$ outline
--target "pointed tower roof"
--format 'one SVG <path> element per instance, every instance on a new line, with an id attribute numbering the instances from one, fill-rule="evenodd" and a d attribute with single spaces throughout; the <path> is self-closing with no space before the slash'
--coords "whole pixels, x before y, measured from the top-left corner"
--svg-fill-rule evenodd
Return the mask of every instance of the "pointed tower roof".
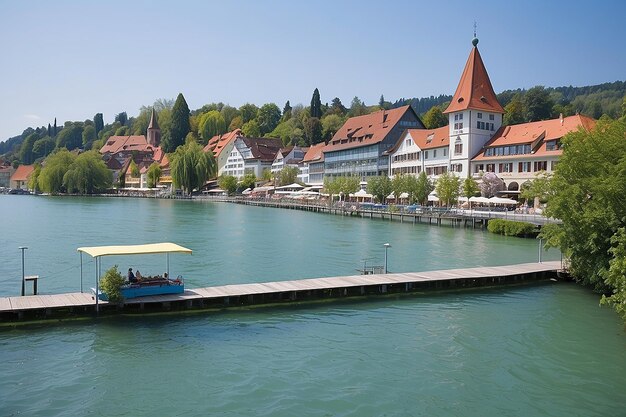
<path id="1" fill-rule="evenodd" d="M 472 41 L 473 47 L 466 64 L 459 83 L 450 104 L 444 113 L 449 113 L 469 109 L 482 110 L 497 113 L 504 113 L 504 110 L 498 101 L 485 67 L 477 47 L 478 39 L 474 38 Z"/>
<path id="2" fill-rule="evenodd" d="M 152 108 L 150 121 L 149 124 L 148 129 L 159 129 L 159 126 L 157 122 L 156 112 L 155 112 L 154 108 Z"/>

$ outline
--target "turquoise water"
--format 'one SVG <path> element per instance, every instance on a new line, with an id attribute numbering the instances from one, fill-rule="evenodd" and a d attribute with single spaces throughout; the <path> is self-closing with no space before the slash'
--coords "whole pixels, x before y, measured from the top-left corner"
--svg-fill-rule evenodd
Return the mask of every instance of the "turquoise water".
<path id="1" fill-rule="evenodd" d="M 622 323 L 611 310 L 598 307 L 598 297 L 573 284 L 551 283 L 539 285 L 416 296 L 371 298 L 367 300 L 142 317 L 121 317 L 0 330 L 0 416 L 181 416 L 185 415 L 270 416 L 623 416 L 626 409 L 626 337 Z M 365 255 L 382 261 L 384 242 L 390 241 L 389 264 L 392 271 L 433 269 L 465 265 L 492 265 L 536 260 L 537 248 L 535 241 L 500 237 L 477 231 L 344 218 L 310 213 L 195 202 L 106 199 L 73 199 L 0 196 L 0 215 L 13 221 L 3 222 L 1 288 L 5 294 L 15 294 L 21 263 L 17 246 L 27 244 L 27 272 L 46 276 L 44 293 L 77 289 L 75 248 L 82 245 L 172 240 L 195 249 L 194 256 L 173 256 L 171 269 L 179 268 L 196 286 L 352 273 Z M 133 263 L 146 270 L 161 258 Z"/>

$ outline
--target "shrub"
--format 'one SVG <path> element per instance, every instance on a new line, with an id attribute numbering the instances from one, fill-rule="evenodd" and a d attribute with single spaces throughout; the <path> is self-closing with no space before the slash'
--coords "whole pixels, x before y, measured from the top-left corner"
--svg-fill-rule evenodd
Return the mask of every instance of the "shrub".
<path id="1" fill-rule="evenodd" d="M 123 296 L 120 287 L 124 284 L 125 280 L 119 271 L 117 264 L 105 272 L 104 276 L 100 280 L 100 287 L 102 291 L 107 295 L 109 301 L 114 303 L 123 301 Z"/>
<path id="2" fill-rule="evenodd" d="M 488 231 L 492 233 L 508 236 L 527 237 L 535 237 L 538 233 L 536 226 L 530 223 L 506 220 L 502 219 L 491 219 L 488 224 Z"/>

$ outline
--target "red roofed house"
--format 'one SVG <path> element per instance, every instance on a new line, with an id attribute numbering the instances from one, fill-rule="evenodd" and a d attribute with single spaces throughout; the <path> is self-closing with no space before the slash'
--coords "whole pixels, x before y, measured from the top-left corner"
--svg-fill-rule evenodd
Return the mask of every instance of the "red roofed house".
<path id="1" fill-rule="evenodd" d="M 590 131 L 595 125 L 595 120 L 584 115 L 561 117 L 554 119 L 501 127 L 472 160 L 472 173 L 477 177 L 483 172 L 494 172 L 504 181 L 509 191 L 518 191 L 525 182 L 531 180 L 541 171 L 552 172 L 562 154 L 560 143 L 563 136 L 568 133 L 580 129 Z"/>
<path id="2" fill-rule="evenodd" d="M 404 131 L 409 128 L 424 128 L 423 124 L 411 106 L 406 105 L 395 109 L 378 111 L 367 115 L 353 117 L 347 120 L 324 148 L 325 169 L 324 176 L 332 177 L 350 175 L 358 175 L 363 180 L 370 176 L 387 175 L 389 170 L 389 157 L 384 153 L 394 146 Z"/>
<path id="3" fill-rule="evenodd" d="M 458 86 L 448 107 L 443 113 L 449 116 L 449 136 L 450 170 L 463 178 L 470 176 L 470 161 L 502 125 L 504 110 L 498 101 L 477 46 L 479 40 L 475 37 L 472 41 L 473 46 L 460 79 Z"/>
<path id="4" fill-rule="evenodd" d="M 248 138 L 241 136 L 234 140 L 234 146 L 227 159 L 227 162 L 223 172 L 226 175 L 232 175 L 239 179 L 248 174 L 254 174 L 257 178 L 261 178 L 265 169 L 270 170 L 276 154 L 282 146 L 282 141 L 278 138 Z"/>
<path id="5" fill-rule="evenodd" d="M 204 152 L 212 151 L 216 160 L 218 169 L 218 176 L 222 175 L 226 169 L 227 163 L 234 146 L 235 139 L 243 136 L 241 129 L 236 129 L 221 135 L 217 135 L 211 138 L 208 143 L 204 148 Z M 237 167 L 229 167 L 229 172 L 230 172 Z"/>
<path id="6" fill-rule="evenodd" d="M 425 172 L 429 176 L 437 176 L 448 171 L 448 167 L 450 162 L 449 153 L 449 129 L 447 125 L 436 129 L 409 129 L 405 131 L 396 144 L 388 153 L 390 156 L 390 172 L 391 176 L 408 174 L 418 176 L 421 172 Z"/>
<path id="7" fill-rule="evenodd" d="M 10 188 L 10 181 L 11 177 L 15 171 L 15 169 L 10 165 L 0 165 L 0 187 L 9 188 Z"/>
<path id="8" fill-rule="evenodd" d="M 271 170 L 272 174 L 280 172 L 283 168 L 288 167 L 294 167 L 299 169 L 299 165 L 302 161 L 308 149 L 307 147 L 293 146 L 293 145 L 282 148 L 276 153 L 275 157 L 271 166 Z M 298 178 L 302 180 L 300 171 L 299 170 Z"/>
<path id="9" fill-rule="evenodd" d="M 28 183 L 30 175 L 34 172 L 34 165 L 20 165 L 13 174 L 10 179 L 10 188 L 17 189 L 21 189 L 28 190 Z"/>
<path id="10" fill-rule="evenodd" d="M 309 147 L 299 166 L 301 174 L 301 180 L 305 183 L 311 185 L 323 185 L 324 169 L 324 151 L 326 144 L 323 142 Z"/>

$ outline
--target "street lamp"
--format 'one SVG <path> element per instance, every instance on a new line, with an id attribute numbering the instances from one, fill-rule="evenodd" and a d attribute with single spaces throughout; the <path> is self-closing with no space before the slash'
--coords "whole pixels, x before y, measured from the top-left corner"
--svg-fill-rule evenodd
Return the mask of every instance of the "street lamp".
<path id="1" fill-rule="evenodd" d="M 25 279 L 24 256 L 24 251 L 28 248 L 24 246 L 20 246 L 19 249 L 21 250 L 22 256 L 22 279 L 21 292 L 21 296 L 24 296 L 25 294 Z"/>
<path id="2" fill-rule="evenodd" d="M 387 269 L 388 261 L 387 263 L 388 257 L 388 248 L 392 246 L 388 243 L 385 243 L 383 246 L 385 247 L 385 251 L 384 266 L 384 273 L 387 274 L 388 272 L 388 267 Z"/>

